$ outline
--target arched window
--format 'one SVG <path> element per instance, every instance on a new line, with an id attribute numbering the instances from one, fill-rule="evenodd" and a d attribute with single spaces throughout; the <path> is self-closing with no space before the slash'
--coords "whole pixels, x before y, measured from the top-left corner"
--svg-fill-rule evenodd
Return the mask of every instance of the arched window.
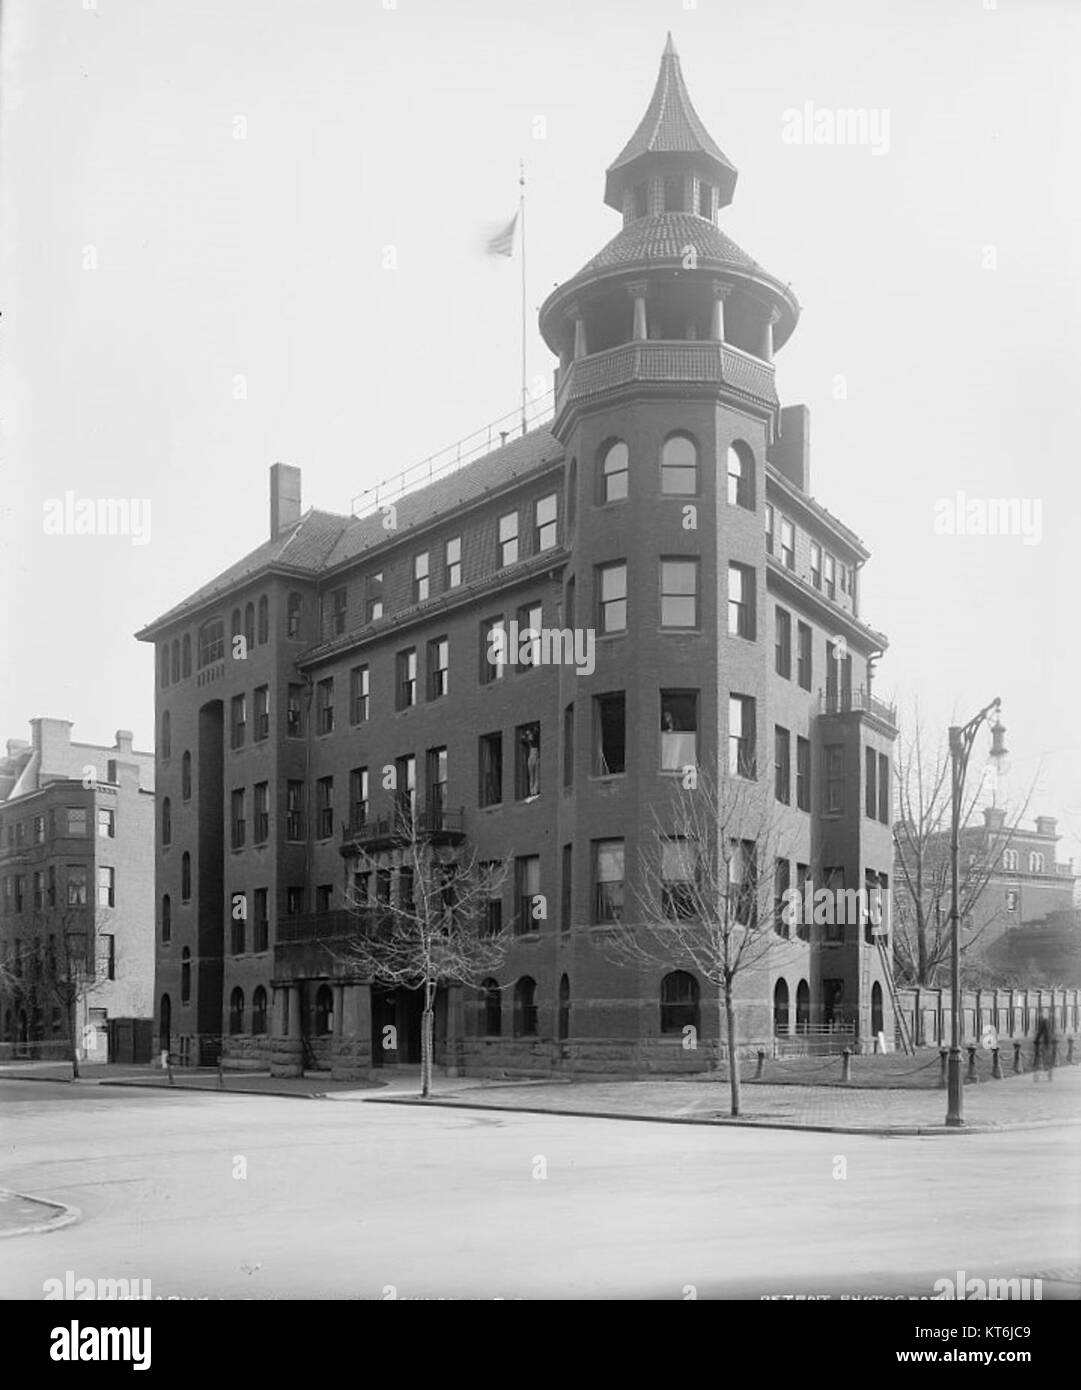
<path id="1" fill-rule="evenodd" d="M 1009 849 L 1003 852 L 1002 860 L 1004 869 L 1008 871 L 1016 871 L 1018 867 L 1018 851 Z"/>
<path id="2" fill-rule="evenodd" d="M 291 592 L 287 600 L 287 639 L 296 640 L 301 636 L 302 597 L 298 592 Z"/>
<path id="3" fill-rule="evenodd" d="M 258 643 L 263 644 L 269 640 L 269 611 L 268 598 L 265 594 L 258 599 Z"/>
<path id="4" fill-rule="evenodd" d="M 251 1033 L 257 1035 L 267 1033 L 267 993 L 265 988 L 260 985 L 253 991 L 252 1003 Z"/>
<path id="5" fill-rule="evenodd" d="M 167 688 L 169 683 L 170 664 L 168 643 L 163 643 L 160 654 L 160 685 L 162 689 Z"/>
<path id="6" fill-rule="evenodd" d="M 253 603 L 249 602 L 245 607 L 244 624 L 244 634 L 249 652 L 255 645 L 256 630 L 255 621 L 255 608 Z"/>
<path id="7" fill-rule="evenodd" d="M 180 648 L 178 639 L 174 639 L 172 643 L 171 658 L 171 679 L 175 684 L 180 678 Z"/>
<path id="8" fill-rule="evenodd" d="M 162 802 L 161 834 L 161 838 L 163 846 L 168 846 L 171 842 L 172 833 L 171 816 L 171 798 L 165 797 Z"/>
<path id="9" fill-rule="evenodd" d="M 1031 852 L 1029 856 L 1029 871 L 1035 873 L 1042 873 L 1044 868 L 1044 854 L 1037 852 Z"/>
<path id="10" fill-rule="evenodd" d="M 564 973 L 560 979 L 558 997 L 558 1040 L 563 1041 L 569 1037 L 570 1007 L 570 988 L 568 975 Z"/>
<path id="11" fill-rule="evenodd" d="M 789 989 L 786 981 L 782 978 L 777 981 L 774 991 L 774 1033 L 778 1036 L 784 1036 L 788 1034 L 789 1028 Z"/>
<path id="12" fill-rule="evenodd" d="M 754 458 L 748 446 L 740 440 L 728 447 L 727 456 L 727 472 L 728 502 L 753 511 L 755 506 L 754 491 Z"/>
<path id="13" fill-rule="evenodd" d="M 200 670 L 214 662 L 220 661 L 224 654 L 224 637 L 223 622 L 220 617 L 211 619 L 201 625 L 198 634 L 198 665 Z"/>
<path id="14" fill-rule="evenodd" d="M 190 800 L 192 792 L 192 761 L 190 751 L 186 750 L 182 755 L 181 772 L 181 785 L 182 801 Z"/>
<path id="15" fill-rule="evenodd" d="M 191 861 L 190 852 L 184 851 L 181 862 L 181 897 L 184 902 L 190 901 L 191 895 Z"/>
<path id="16" fill-rule="evenodd" d="M 801 980 L 797 986 L 796 999 L 796 1033 L 808 1034 L 810 1026 L 810 993 L 808 984 L 806 980 Z"/>
<path id="17" fill-rule="evenodd" d="M 169 710 L 162 713 L 161 726 L 160 755 L 163 760 L 171 758 L 171 716 Z"/>
<path id="18" fill-rule="evenodd" d="M 191 661 L 192 657 L 191 646 L 191 639 L 190 634 L 185 634 L 182 640 L 182 675 L 186 678 L 191 675 Z"/>
<path id="19" fill-rule="evenodd" d="M 872 985 L 871 1000 L 871 1029 L 873 1036 L 884 1031 L 883 994 L 881 984 L 877 981 Z"/>
<path id="20" fill-rule="evenodd" d="M 481 1030 L 484 1035 L 497 1037 L 501 1035 L 502 1015 L 501 1005 L 502 999 L 500 987 L 494 979 L 489 977 L 481 982 L 479 989 L 482 1008 L 480 1018 Z"/>
<path id="21" fill-rule="evenodd" d="M 573 538 L 576 523 L 577 501 L 577 463 L 575 458 L 571 459 L 567 475 L 565 511 L 568 541 Z"/>
<path id="22" fill-rule="evenodd" d="M 160 1001 L 159 1022 L 159 1050 L 167 1052 L 171 1050 L 171 1002 L 169 994 L 163 994 Z"/>
<path id="23" fill-rule="evenodd" d="M 244 1000 L 243 990 L 239 987 L 235 987 L 231 992 L 229 1012 L 229 1033 L 233 1035 L 240 1034 L 243 1030 Z"/>
<path id="24" fill-rule="evenodd" d="M 600 502 L 605 503 L 626 499 L 628 495 L 629 461 L 628 447 L 624 441 L 611 441 L 603 447 L 601 453 L 598 496 Z"/>
<path id="25" fill-rule="evenodd" d="M 171 938 L 171 898 L 169 894 L 165 894 L 162 899 L 161 910 L 161 941 L 166 944 L 170 942 Z"/>
<path id="26" fill-rule="evenodd" d="M 661 493 L 670 496 L 695 496 L 698 491 L 698 477 L 697 450 L 692 440 L 684 435 L 674 435 L 664 442 L 661 457 Z"/>
<path id="27" fill-rule="evenodd" d="M 535 1000 L 536 984 L 532 977 L 524 976 L 517 981 L 514 992 L 514 1037 L 537 1036 L 537 1008 Z"/>
<path id="28" fill-rule="evenodd" d="M 315 1001 L 315 1035 L 324 1036 L 330 1034 L 333 1026 L 333 997 L 329 985 L 323 984 L 317 989 Z"/>
<path id="29" fill-rule="evenodd" d="M 684 971 L 674 971 L 665 976 L 661 982 L 660 998 L 661 1010 L 661 1034 L 681 1033 L 688 1025 L 699 1031 L 699 988 L 697 980 L 692 974 Z"/>
<path id="30" fill-rule="evenodd" d="M 232 613 L 231 620 L 231 637 L 235 638 L 240 635 L 242 624 L 241 609 L 235 608 Z"/>
<path id="31" fill-rule="evenodd" d="M 190 1002 L 191 992 L 191 953 L 190 948 L 184 946 L 181 957 L 181 1004 L 186 1004 Z"/>

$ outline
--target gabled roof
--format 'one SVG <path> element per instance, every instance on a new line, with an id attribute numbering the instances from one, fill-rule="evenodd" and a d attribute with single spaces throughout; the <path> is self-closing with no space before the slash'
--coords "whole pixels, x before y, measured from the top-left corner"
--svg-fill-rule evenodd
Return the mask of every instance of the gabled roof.
<path id="1" fill-rule="evenodd" d="M 647 156 L 669 154 L 700 155 L 713 164 L 720 192 L 720 207 L 730 202 L 738 174 L 735 167 L 714 141 L 695 110 L 682 75 L 679 58 L 670 32 L 662 57 L 656 85 L 645 114 L 627 144 L 607 170 L 605 203 L 620 211 L 622 190 L 632 179 L 633 172 L 630 167 Z"/>

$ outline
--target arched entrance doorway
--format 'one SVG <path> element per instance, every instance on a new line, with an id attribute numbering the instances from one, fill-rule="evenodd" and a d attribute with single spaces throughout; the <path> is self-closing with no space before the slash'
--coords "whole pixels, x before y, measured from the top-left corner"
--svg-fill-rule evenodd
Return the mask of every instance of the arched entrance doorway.
<path id="1" fill-rule="evenodd" d="M 801 980 L 797 986 L 796 999 L 796 1033 L 807 1034 L 810 1028 L 810 995 L 809 986 L 806 980 Z"/>
<path id="2" fill-rule="evenodd" d="M 873 985 L 871 995 L 871 1032 L 876 1035 L 884 1030 L 883 994 L 881 984 L 876 981 Z"/>
<path id="3" fill-rule="evenodd" d="M 774 991 L 774 1032 L 776 1036 L 786 1036 L 789 1031 L 789 1008 L 790 1002 L 787 982 L 782 978 L 777 981 Z"/>
<path id="4" fill-rule="evenodd" d="M 169 994 L 163 994 L 160 1003 L 159 1042 L 159 1051 L 171 1052 L 171 1002 Z"/>

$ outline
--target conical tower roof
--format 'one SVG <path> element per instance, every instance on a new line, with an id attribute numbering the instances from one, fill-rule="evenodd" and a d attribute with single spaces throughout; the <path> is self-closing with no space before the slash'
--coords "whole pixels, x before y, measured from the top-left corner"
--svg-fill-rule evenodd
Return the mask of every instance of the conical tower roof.
<path id="1" fill-rule="evenodd" d="M 719 192 L 719 206 L 730 204 L 738 175 L 735 167 L 714 141 L 695 110 L 682 75 L 679 57 L 670 32 L 661 60 L 656 86 L 647 109 L 634 134 L 606 173 L 605 202 L 618 211 L 622 209 L 623 192 L 656 163 L 658 156 L 690 157 L 707 165 Z"/>

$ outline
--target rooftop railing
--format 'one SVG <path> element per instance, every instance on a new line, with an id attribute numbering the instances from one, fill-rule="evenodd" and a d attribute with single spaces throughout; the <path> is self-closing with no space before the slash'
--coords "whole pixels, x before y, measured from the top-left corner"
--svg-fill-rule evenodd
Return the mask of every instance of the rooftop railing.
<path id="1" fill-rule="evenodd" d="M 893 728 L 897 729 L 896 705 L 879 699 L 861 687 L 854 689 L 828 689 L 820 692 L 820 713 L 828 715 L 858 711 L 870 713 L 888 724 Z"/>

